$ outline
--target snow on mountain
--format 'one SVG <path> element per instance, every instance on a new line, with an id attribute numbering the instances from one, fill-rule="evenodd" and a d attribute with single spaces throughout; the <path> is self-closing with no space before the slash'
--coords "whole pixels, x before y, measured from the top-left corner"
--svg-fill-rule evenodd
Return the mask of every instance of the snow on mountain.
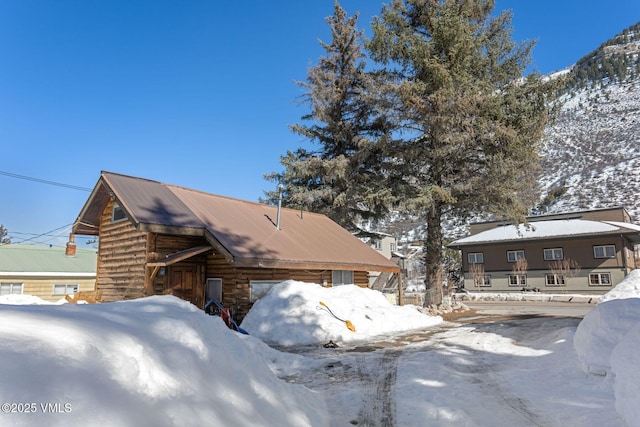
<path id="1" fill-rule="evenodd" d="M 568 73 L 571 85 L 561 99 L 562 107 L 555 121 L 546 128 L 542 152 L 542 172 L 538 178 L 543 197 L 541 212 L 553 213 L 619 206 L 625 206 L 635 221 L 640 220 L 640 44 L 639 34 L 626 30 L 582 59 Z"/>
<path id="2" fill-rule="evenodd" d="M 547 128 L 542 153 L 542 172 L 539 181 L 544 195 L 555 189 L 562 189 L 563 194 L 556 198 L 546 212 L 559 212 L 591 209 L 626 205 L 633 218 L 640 218 L 640 79 L 631 82 L 612 84 L 594 89 L 584 89 L 572 95 L 567 95 L 565 103 L 556 121 Z"/>

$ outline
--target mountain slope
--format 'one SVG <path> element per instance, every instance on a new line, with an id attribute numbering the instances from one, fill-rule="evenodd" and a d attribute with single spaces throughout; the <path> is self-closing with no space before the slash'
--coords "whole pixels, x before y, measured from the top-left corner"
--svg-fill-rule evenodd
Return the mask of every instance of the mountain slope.
<path id="1" fill-rule="evenodd" d="M 567 90 L 562 98 L 563 106 L 555 122 L 546 129 L 542 153 L 542 171 L 539 177 L 540 188 L 544 197 L 537 212 L 559 212 L 618 206 L 625 206 L 635 220 L 640 220 L 640 33 L 640 24 L 625 31 L 582 59 L 569 71 Z"/>

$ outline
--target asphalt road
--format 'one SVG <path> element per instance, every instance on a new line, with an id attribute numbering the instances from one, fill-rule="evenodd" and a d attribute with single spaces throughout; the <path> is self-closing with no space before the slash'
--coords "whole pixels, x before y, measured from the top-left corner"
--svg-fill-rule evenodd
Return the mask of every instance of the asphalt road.
<path id="1" fill-rule="evenodd" d="M 521 317 L 544 316 L 582 318 L 595 307 L 595 304 L 591 304 L 579 302 L 542 302 L 520 301 L 465 301 L 464 304 L 478 313 L 470 317 L 472 318 L 476 316 L 490 316 Z"/>

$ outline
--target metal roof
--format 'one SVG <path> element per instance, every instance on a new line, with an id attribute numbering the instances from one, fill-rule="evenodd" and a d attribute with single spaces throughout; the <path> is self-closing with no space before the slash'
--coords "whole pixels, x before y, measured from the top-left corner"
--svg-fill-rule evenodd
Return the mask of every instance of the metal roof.
<path id="1" fill-rule="evenodd" d="M 126 212 L 128 217 L 140 230 L 145 231 L 203 236 L 234 265 L 251 267 L 313 269 L 338 269 L 384 271 L 398 271 L 399 267 L 324 215 L 283 208 L 280 217 L 281 229 L 276 229 L 277 207 L 212 194 L 149 180 L 102 171 L 100 180 L 81 212 L 74 226 L 74 233 L 97 235 L 100 216 L 108 201 L 103 194 L 114 197 Z"/>
<path id="2" fill-rule="evenodd" d="M 640 242 L 640 226 L 630 223 L 607 221 L 599 221 L 579 219 L 559 219 L 534 222 L 530 222 L 526 225 L 522 224 L 498 226 L 457 240 L 447 246 L 456 247 L 493 243 L 501 243 L 513 241 L 529 241 L 533 240 L 588 237 L 625 234 L 631 241 L 636 243 Z"/>
<path id="3" fill-rule="evenodd" d="M 85 249 L 77 248 L 75 256 L 66 256 L 64 247 L 52 247 L 12 244 L 0 245 L 0 276 L 47 276 L 52 275 L 81 277 L 95 277 L 97 261 L 97 249 Z"/>

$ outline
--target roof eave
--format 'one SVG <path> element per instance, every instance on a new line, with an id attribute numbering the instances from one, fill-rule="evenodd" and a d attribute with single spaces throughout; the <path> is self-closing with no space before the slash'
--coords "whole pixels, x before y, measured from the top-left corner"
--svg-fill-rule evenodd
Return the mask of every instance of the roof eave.
<path id="1" fill-rule="evenodd" d="M 598 237 L 617 236 L 623 235 L 633 242 L 637 242 L 640 243 L 640 234 L 634 230 L 633 232 L 621 230 L 596 233 L 563 235 L 539 237 L 533 237 L 517 239 L 493 240 L 470 242 L 465 242 L 459 243 L 453 242 L 446 246 L 449 248 L 456 249 L 460 249 L 463 247 L 487 245 L 510 244 L 524 242 L 549 241 L 552 240 L 574 240 L 592 238 Z"/>
<path id="2" fill-rule="evenodd" d="M 400 272 L 400 267 L 393 264 L 381 265 L 373 264 L 351 263 L 324 262 L 318 261 L 304 261 L 282 260 L 251 258 L 235 258 L 233 264 L 238 267 L 255 268 L 276 268 L 298 270 L 342 270 L 365 271 L 396 272 Z"/>
<path id="3" fill-rule="evenodd" d="M 135 226 L 140 231 L 145 232 L 149 232 L 161 234 L 183 235 L 186 236 L 200 237 L 205 235 L 205 229 L 197 227 L 186 227 L 174 226 L 159 224 L 140 223 Z"/>

